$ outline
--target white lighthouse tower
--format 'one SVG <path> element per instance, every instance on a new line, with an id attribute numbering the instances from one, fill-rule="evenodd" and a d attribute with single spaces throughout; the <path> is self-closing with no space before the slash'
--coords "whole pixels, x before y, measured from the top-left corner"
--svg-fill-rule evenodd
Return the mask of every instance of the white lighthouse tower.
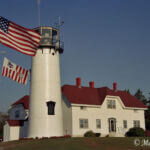
<path id="1" fill-rule="evenodd" d="M 31 81 L 30 101 L 29 106 L 29 120 L 28 133 L 28 137 L 41 137 L 62 136 L 63 134 L 63 118 L 62 114 L 61 95 L 60 71 L 59 56 L 63 51 L 63 49 L 60 45 L 59 34 L 59 30 L 56 29 L 51 27 L 40 27 L 35 29 L 36 31 L 40 33 L 42 37 L 40 43 L 40 45 L 35 56 L 32 59 Z"/>

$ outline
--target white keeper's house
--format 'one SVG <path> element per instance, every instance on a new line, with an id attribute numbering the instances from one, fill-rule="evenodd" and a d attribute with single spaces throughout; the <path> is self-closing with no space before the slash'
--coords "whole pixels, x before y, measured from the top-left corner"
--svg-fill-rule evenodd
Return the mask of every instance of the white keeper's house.
<path id="1" fill-rule="evenodd" d="M 145 122 L 144 111 L 148 108 L 140 100 L 124 91 L 117 90 L 117 83 L 113 83 L 113 89 L 106 87 L 94 88 L 94 82 L 89 82 L 89 87 L 81 86 L 81 78 L 76 78 L 76 85 L 63 85 L 61 89 L 62 91 L 62 99 L 63 127 L 63 131 L 64 135 L 70 135 L 75 137 L 78 136 L 83 136 L 85 132 L 91 130 L 97 133 L 101 133 L 101 136 L 121 136 L 121 137 L 125 135 L 126 131 L 133 127 L 140 127 L 145 129 Z M 29 96 L 25 96 L 20 99 L 11 105 L 8 111 L 10 116 L 10 118 L 6 123 L 4 127 L 4 141 L 16 140 L 20 138 L 27 137 L 28 127 L 29 105 Z M 47 116 L 50 112 L 55 114 L 55 110 L 54 106 L 47 106 Z M 39 124 L 43 124 L 40 121 Z"/>

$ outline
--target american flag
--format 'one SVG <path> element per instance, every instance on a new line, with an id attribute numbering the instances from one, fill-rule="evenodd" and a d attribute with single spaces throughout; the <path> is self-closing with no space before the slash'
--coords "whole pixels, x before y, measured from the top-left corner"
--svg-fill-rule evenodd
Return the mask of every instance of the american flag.
<path id="1" fill-rule="evenodd" d="M 2 43 L 2 44 L 18 51 L 22 53 L 27 55 L 34 56 L 36 53 L 37 48 L 39 44 L 40 38 L 41 37 L 38 33 L 33 30 L 25 28 L 10 21 L 0 16 L 0 43 Z"/>
<path id="2" fill-rule="evenodd" d="M 9 60 L 5 57 L 4 56 L 4 60 L 2 70 L 2 76 L 8 77 L 9 78 L 17 82 L 22 84 L 26 84 L 28 79 L 29 71 L 17 65 Z"/>

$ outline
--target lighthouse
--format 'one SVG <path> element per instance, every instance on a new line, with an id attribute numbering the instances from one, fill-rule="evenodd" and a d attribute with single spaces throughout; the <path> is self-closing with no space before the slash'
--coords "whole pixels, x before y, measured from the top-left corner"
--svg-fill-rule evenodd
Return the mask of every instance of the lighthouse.
<path id="1" fill-rule="evenodd" d="M 28 137 L 43 137 L 62 136 L 63 134 L 63 118 L 62 114 L 61 93 L 60 71 L 59 55 L 64 52 L 62 47 L 61 47 L 59 34 L 59 30 L 55 28 L 49 27 L 39 27 L 34 30 L 41 34 L 41 37 L 40 44 L 34 57 L 32 57 L 31 81 L 30 95 L 29 110 L 29 116 L 28 133 Z"/>

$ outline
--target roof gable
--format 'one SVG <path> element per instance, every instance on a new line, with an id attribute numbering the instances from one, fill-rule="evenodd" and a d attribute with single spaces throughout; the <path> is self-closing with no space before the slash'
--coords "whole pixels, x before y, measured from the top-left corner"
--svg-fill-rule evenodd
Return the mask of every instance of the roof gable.
<path id="1" fill-rule="evenodd" d="M 10 106 L 14 106 L 18 104 L 23 104 L 23 105 L 25 109 L 29 109 L 29 97 L 30 96 L 26 95 L 25 96 L 21 98 Z"/>
<path id="2" fill-rule="evenodd" d="M 62 92 L 67 98 L 70 102 L 70 103 L 77 104 L 97 105 L 101 105 L 102 104 L 104 100 L 107 95 L 114 96 L 119 96 L 121 100 L 125 107 L 147 108 L 147 106 L 143 104 L 140 100 L 124 91 L 114 91 L 110 89 L 107 87 L 97 88 L 85 87 L 81 87 L 70 85 L 64 85 L 62 88 Z"/>

